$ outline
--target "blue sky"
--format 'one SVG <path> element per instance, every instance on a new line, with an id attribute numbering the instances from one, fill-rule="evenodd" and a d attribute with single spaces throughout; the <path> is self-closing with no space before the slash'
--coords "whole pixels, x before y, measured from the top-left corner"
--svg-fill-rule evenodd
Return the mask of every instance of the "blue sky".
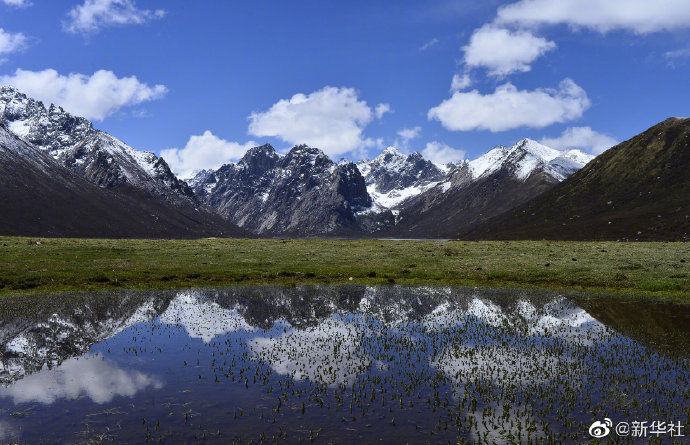
<path id="1" fill-rule="evenodd" d="M 14 84 L 30 95 L 91 118 L 96 125 L 139 149 L 162 153 L 181 174 L 236 158 L 252 143 L 270 142 L 281 151 L 300 141 L 318 146 L 334 158 L 374 156 L 385 146 L 396 145 L 404 151 L 419 150 L 439 162 L 460 157 L 475 158 L 497 144 L 509 145 L 524 137 L 545 141 L 558 148 L 577 146 L 593 153 L 634 135 L 669 116 L 687 116 L 690 93 L 690 2 L 683 0 L 605 0 L 436 1 L 328 1 L 264 2 L 145 0 L 0 0 L 0 81 Z M 457 88 L 450 92 L 454 74 Z"/>

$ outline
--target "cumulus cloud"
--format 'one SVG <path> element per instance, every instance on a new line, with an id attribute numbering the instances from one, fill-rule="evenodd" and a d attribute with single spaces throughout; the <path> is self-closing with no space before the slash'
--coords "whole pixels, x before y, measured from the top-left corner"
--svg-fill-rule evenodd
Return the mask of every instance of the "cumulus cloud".
<path id="1" fill-rule="evenodd" d="M 219 138 L 207 129 L 203 134 L 191 136 L 183 148 L 173 148 L 162 150 L 161 155 L 179 177 L 184 179 L 192 177 L 195 172 L 202 169 L 216 169 L 227 163 L 239 159 L 249 148 L 260 145 L 253 141 L 242 144 Z"/>
<path id="2" fill-rule="evenodd" d="M 523 30 L 513 31 L 488 24 L 474 31 L 467 46 L 463 47 L 465 64 L 469 67 L 479 67 L 486 68 L 490 75 L 501 77 L 514 72 L 526 72 L 531 69 L 530 64 L 540 56 L 556 47 L 555 43 L 534 35 L 530 32 Z"/>
<path id="3" fill-rule="evenodd" d="M 68 18 L 63 23 L 63 27 L 67 32 L 88 34 L 99 32 L 102 28 L 111 26 L 135 24 L 143 24 L 154 19 L 162 18 L 165 14 L 164 10 L 158 10 L 138 9 L 135 4 L 134 0 L 86 0 L 83 4 L 76 6 L 68 12 Z"/>
<path id="4" fill-rule="evenodd" d="M 451 162 L 455 162 L 465 158 L 466 152 L 463 150 L 456 149 L 437 141 L 433 141 L 426 144 L 425 148 L 421 152 L 425 158 L 439 164 L 445 164 Z"/>
<path id="5" fill-rule="evenodd" d="M 45 404 L 51 404 L 60 399 L 76 399 L 82 397 L 88 397 L 94 402 L 100 404 L 110 402 L 115 396 L 123 396 L 132 397 L 139 391 L 149 388 L 159 389 L 163 384 L 155 378 L 137 371 L 124 370 L 98 356 L 94 355 L 81 358 L 69 358 L 56 368 L 51 370 L 43 370 L 37 373 L 28 375 L 6 388 L 0 395 L 4 397 L 11 397 L 15 403 L 22 403 L 35 402 Z"/>
<path id="6" fill-rule="evenodd" d="M 101 120 L 122 108 L 161 98 L 166 94 L 167 88 L 162 85 L 150 86 L 141 82 L 134 76 L 119 78 L 111 71 L 99 70 L 90 76 L 78 73 L 71 73 L 67 75 L 62 75 L 52 68 L 41 71 L 31 71 L 19 69 L 14 74 L 0 76 L 0 84 L 11 85 L 28 95 L 47 103 L 53 103 L 61 106 L 71 113 L 91 119 Z"/>
<path id="7" fill-rule="evenodd" d="M 686 0 L 561 0 L 557 1 L 547 0 L 522 0 L 499 8 L 496 23 L 517 24 L 525 26 L 566 24 L 576 28 L 580 27 L 593 29 L 600 32 L 605 32 L 616 29 L 628 30 L 640 34 L 662 31 L 666 31 L 690 27 L 690 3 Z"/>
<path id="8" fill-rule="evenodd" d="M 32 3 L 28 0 L 2 0 L 2 4 L 3 3 L 10 6 L 21 8 L 27 7 L 32 5 Z"/>
<path id="9" fill-rule="evenodd" d="M 470 76 L 466 72 L 462 76 L 458 74 L 454 74 L 451 83 L 451 92 L 461 91 L 469 87 L 472 83 Z"/>
<path id="10" fill-rule="evenodd" d="M 20 33 L 14 33 L 6 31 L 0 27 L 0 56 L 3 55 L 16 52 L 22 49 L 26 46 L 27 42 L 27 38 L 24 34 Z"/>
<path id="11" fill-rule="evenodd" d="M 555 138 L 544 137 L 539 141 L 543 144 L 556 149 L 562 149 L 575 148 L 588 150 L 594 154 L 599 154 L 618 143 L 616 139 L 605 134 L 600 133 L 593 130 L 588 126 L 583 127 L 570 127 L 563 131 L 561 135 Z"/>
<path id="12" fill-rule="evenodd" d="M 381 119 L 382 118 L 384 114 L 389 113 L 393 111 L 388 103 L 379 103 L 375 108 L 375 114 L 377 119 Z"/>
<path id="13" fill-rule="evenodd" d="M 410 128 L 404 128 L 398 131 L 397 135 L 401 137 L 402 139 L 407 140 L 413 139 L 419 137 L 421 131 L 421 127 L 417 126 L 416 127 Z"/>
<path id="14" fill-rule="evenodd" d="M 455 131 L 488 130 L 495 132 L 521 127 L 541 128 L 554 123 L 569 121 L 581 117 L 583 113 L 590 105 L 586 92 L 571 79 L 562 80 L 557 89 L 518 90 L 514 85 L 508 83 L 498 86 L 493 93 L 484 95 L 476 90 L 465 92 L 455 92 L 451 97 L 428 111 L 428 118 L 440 121 L 446 129 Z"/>
<path id="15" fill-rule="evenodd" d="M 250 115 L 249 134 L 261 137 L 270 136 L 277 137 L 288 143 L 297 144 L 303 143 L 320 148 L 329 156 L 336 156 L 362 147 L 364 142 L 362 134 L 365 127 L 372 121 L 374 113 L 365 101 L 359 100 L 357 92 L 351 88 L 340 88 L 328 86 L 320 90 L 307 94 L 296 94 L 289 99 L 282 99 L 263 112 L 255 112 Z"/>

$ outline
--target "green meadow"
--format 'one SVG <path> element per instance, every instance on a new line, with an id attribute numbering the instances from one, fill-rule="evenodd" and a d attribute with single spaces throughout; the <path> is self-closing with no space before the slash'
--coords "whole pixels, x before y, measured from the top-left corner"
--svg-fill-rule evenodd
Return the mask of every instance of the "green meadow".
<path id="1" fill-rule="evenodd" d="M 536 288 L 556 290 L 596 291 L 636 294 L 681 302 L 690 302 L 690 243 L 571 242 L 527 241 L 495 242 L 287 239 L 115 240 L 105 239 L 65 239 L 0 237 L 0 294 L 35 293 L 113 289 L 117 288 L 150 289 L 223 286 L 237 284 L 277 284 L 284 285 L 314 283 L 420 284 Z"/>

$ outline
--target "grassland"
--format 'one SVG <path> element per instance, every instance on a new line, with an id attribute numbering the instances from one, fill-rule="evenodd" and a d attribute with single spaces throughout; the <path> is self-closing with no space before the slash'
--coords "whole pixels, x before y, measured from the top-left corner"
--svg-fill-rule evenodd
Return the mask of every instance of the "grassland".
<path id="1" fill-rule="evenodd" d="M 194 286 L 220 286 L 236 284 L 282 284 L 351 282 L 360 283 L 442 284 L 508 287 L 533 287 L 560 290 L 589 290 L 646 295 L 690 304 L 690 243 L 551 242 L 545 241 L 494 242 L 357 240 L 245 240 L 241 239 L 149 240 L 59 239 L 0 237 L 0 294 L 95 290 L 119 288 L 178 288 Z"/>

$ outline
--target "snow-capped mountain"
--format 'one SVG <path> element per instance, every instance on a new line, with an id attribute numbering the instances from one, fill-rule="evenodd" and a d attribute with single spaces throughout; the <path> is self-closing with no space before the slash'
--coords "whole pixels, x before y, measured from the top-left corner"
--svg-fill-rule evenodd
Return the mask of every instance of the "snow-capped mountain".
<path id="1" fill-rule="evenodd" d="M 214 169 L 201 169 L 193 172 L 190 178 L 187 178 L 185 181 L 193 190 L 210 175 L 214 173 Z"/>
<path id="2" fill-rule="evenodd" d="M 591 161 L 595 157 L 578 150 L 572 150 L 562 151 L 556 150 L 526 138 L 510 147 L 498 146 L 476 159 L 469 162 L 471 172 L 474 178 L 478 178 L 489 175 L 503 168 L 508 168 L 519 179 L 525 180 L 533 173 L 540 170 L 550 175 L 556 180 L 561 181 L 575 172 Z"/>
<path id="3" fill-rule="evenodd" d="M 126 183 L 133 186 L 172 200 L 182 198 L 194 201 L 195 197 L 190 187 L 174 175 L 165 161 L 152 153 L 136 150 L 105 132 L 95 129 L 90 121 L 70 114 L 58 106 L 52 104 L 47 107 L 41 102 L 28 97 L 13 87 L 4 86 L 0 88 L 0 107 L 2 111 L 1 120 L 7 129 L 23 140 L 48 153 L 66 167 L 101 187 L 114 188 Z"/>
<path id="4" fill-rule="evenodd" d="M 56 106 L 44 107 L 42 103 L 29 98 L 11 87 L 1 87 L 0 92 L 0 201 L 2 205 L 0 235 L 96 237 L 167 237 L 234 236 L 247 234 L 203 205 L 186 183 L 176 178 L 163 159 L 152 154 L 135 150 L 108 134 L 94 129 L 89 121 L 73 116 Z"/>
<path id="5" fill-rule="evenodd" d="M 436 237 L 443 238 L 456 236 L 459 230 L 481 224 L 484 220 L 509 210 L 537 196 L 577 171 L 594 157 L 578 150 L 558 151 L 528 139 L 524 139 L 510 147 L 498 146 L 474 160 L 455 163 L 449 170 L 445 179 L 422 193 L 407 200 L 399 207 L 395 226 L 386 230 L 388 235 L 398 237 Z"/>
<path id="6" fill-rule="evenodd" d="M 588 163 L 594 157 L 579 150 L 558 151 L 529 139 L 524 139 L 510 147 L 498 146 L 473 161 L 462 161 L 441 166 L 423 158 L 418 151 L 407 156 L 393 147 L 389 147 L 373 160 L 364 160 L 357 163 L 367 185 L 367 190 L 372 199 L 373 205 L 369 210 L 377 212 L 389 209 L 395 212 L 405 206 L 405 202 L 428 191 L 432 195 L 444 194 L 453 188 L 466 186 L 471 182 L 488 176 L 500 170 L 506 170 L 514 177 L 520 180 L 525 180 L 534 172 L 541 172 L 550 177 L 555 181 L 562 181 Z"/>
<path id="7" fill-rule="evenodd" d="M 350 162 L 336 164 L 319 149 L 302 145 L 293 147 L 286 155 L 279 155 L 269 144 L 250 149 L 239 162 L 226 164 L 213 173 L 205 173 L 193 181 L 195 192 L 219 213 L 241 227 L 262 235 L 286 235 L 307 236 L 331 234 L 342 234 L 356 230 L 355 212 L 371 206 L 371 201 L 364 180 L 356 165 Z"/>
<path id="8" fill-rule="evenodd" d="M 410 197 L 415 196 L 427 190 L 443 180 L 446 176 L 447 171 L 430 161 L 424 159 L 418 151 L 408 155 L 403 154 L 394 147 L 388 147 L 378 156 L 372 160 L 365 160 L 358 162 L 357 166 L 365 179 L 367 190 L 377 210 L 394 208 Z"/>

